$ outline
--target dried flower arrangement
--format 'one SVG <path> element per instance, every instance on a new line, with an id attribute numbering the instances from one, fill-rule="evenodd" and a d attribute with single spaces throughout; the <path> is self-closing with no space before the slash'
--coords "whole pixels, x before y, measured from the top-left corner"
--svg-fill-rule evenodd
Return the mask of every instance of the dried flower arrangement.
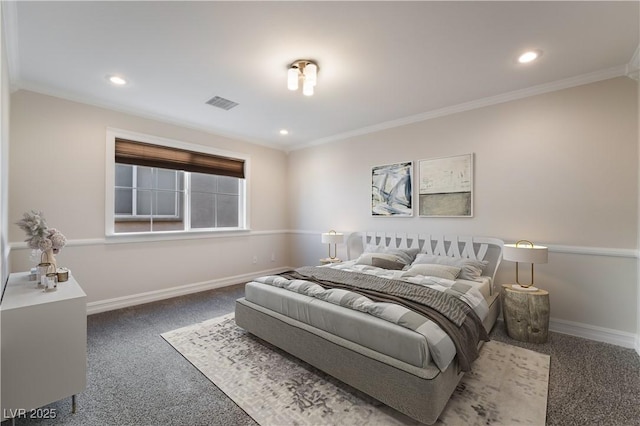
<path id="1" fill-rule="evenodd" d="M 48 227 L 42 212 L 32 210 L 23 214 L 23 218 L 16 223 L 27 235 L 28 238 L 25 241 L 31 249 L 38 249 L 44 252 L 51 250 L 57 254 L 66 244 L 66 239 L 64 235 L 56 229 Z"/>

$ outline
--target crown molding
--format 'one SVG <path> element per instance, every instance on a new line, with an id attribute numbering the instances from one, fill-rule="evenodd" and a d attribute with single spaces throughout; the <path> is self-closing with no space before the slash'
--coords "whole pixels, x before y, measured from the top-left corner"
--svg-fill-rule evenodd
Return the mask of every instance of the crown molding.
<path id="1" fill-rule="evenodd" d="M 376 125 L 363 128 L 308 142 L 288 149 L 292 151 L 342 140 L 354 137 L 424 121 L 458 113 L 543 94 L 618 77 L 624 76 L 627 71 L 627 64 L 589 73 L 549 83 L 534 86 L 526 88 L 451 106 L 391 121 L 384 122 Z"/>
<path id="2" fill-rule="evenodd" d="M 109 102 L 90 96 L 80 96 L 64 91 L 47 88 L 39 85 L 22 81 L 17 79 L 12 82 L 13 91 L 23 90 L 82 104 L 126 114 L 137 117 L 206 133 L 214 136 L 223 137 L 250 144 L 262 146 L 282 151 L 286 149 L 283 146 L 256 139 L 242 137 L 232 133 L 216 128 L 203 126 L 190 122 L 172 118 L 164 115 L 152 113 L 135 108 L 130 108 L 114 103 Z"/>

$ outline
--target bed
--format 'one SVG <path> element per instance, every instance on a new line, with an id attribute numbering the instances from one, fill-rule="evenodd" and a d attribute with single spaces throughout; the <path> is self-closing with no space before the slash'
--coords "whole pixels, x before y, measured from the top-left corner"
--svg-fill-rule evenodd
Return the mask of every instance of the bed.
<path id="1" fill-rule="evenodd" d="M 439 236 L 368 232 L 355 232 L 347 238 L 347 261 L 316 267 L 305 267 L 274 276 L 261 277 L 245 285 L 245 297 L 236 301 L 236 323 L 245 330 L 422 423 L 434 424 L 463 375 L 470 367 L 499 314 L 499 294 L 494 281 L 502 256 L 503 241 L 494 238 Z"/>

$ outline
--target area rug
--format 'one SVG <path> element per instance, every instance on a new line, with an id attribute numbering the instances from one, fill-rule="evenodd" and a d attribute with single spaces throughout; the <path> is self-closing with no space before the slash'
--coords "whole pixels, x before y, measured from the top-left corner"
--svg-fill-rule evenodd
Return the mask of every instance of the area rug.
<path id="1" fill-rule="evenodd" d="M 170 344 L 260 425 L 415 425 L 419 423 L 244 331 L 235 324 L 234 315 L 230 314 L 162 334 L 163 338 Z M 491 340 L 483 346 L 480 357 L 474 362 L 472 371 L 464 376 L 436 424 L 441 425 L 545 425 L 550 357 L 546 355 Z"/>

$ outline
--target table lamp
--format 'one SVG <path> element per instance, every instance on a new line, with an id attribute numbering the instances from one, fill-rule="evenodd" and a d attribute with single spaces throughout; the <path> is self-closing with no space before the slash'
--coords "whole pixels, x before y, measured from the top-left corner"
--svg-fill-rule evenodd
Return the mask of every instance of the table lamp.
<path id="1" fill-rule="evenodd" d="M 331 230 L 327 233 L 322 233 L 322 244 L 329 244 L 329 259 L 333 261 L 337 259 L 337 249 L 336 244 L 344 242 L 344 234 L 338 233 L 334 230 Z M 331 243 L 334 247 L 334 256 L 331 255 Z"/>
<path id="2" fill-rule="evenodd" d="M 527 240 L 520 240 L 513 244 L 505 244 L 503 248 L 503 259 L 510 261 L 516 262 L 516 284 L 512 287 L 517 290 L 532 291 L 536 291 L 539 289 L 534 286 L 534 264 L 542 264 L 548 262 L 548 249 L 544 246 L 535 245 L 531 242 Z M 519 283 L 518 266 L 519 262 L 526 263 L 531 263 L 531 279 L 530 284 L 526 285 Z"/>

